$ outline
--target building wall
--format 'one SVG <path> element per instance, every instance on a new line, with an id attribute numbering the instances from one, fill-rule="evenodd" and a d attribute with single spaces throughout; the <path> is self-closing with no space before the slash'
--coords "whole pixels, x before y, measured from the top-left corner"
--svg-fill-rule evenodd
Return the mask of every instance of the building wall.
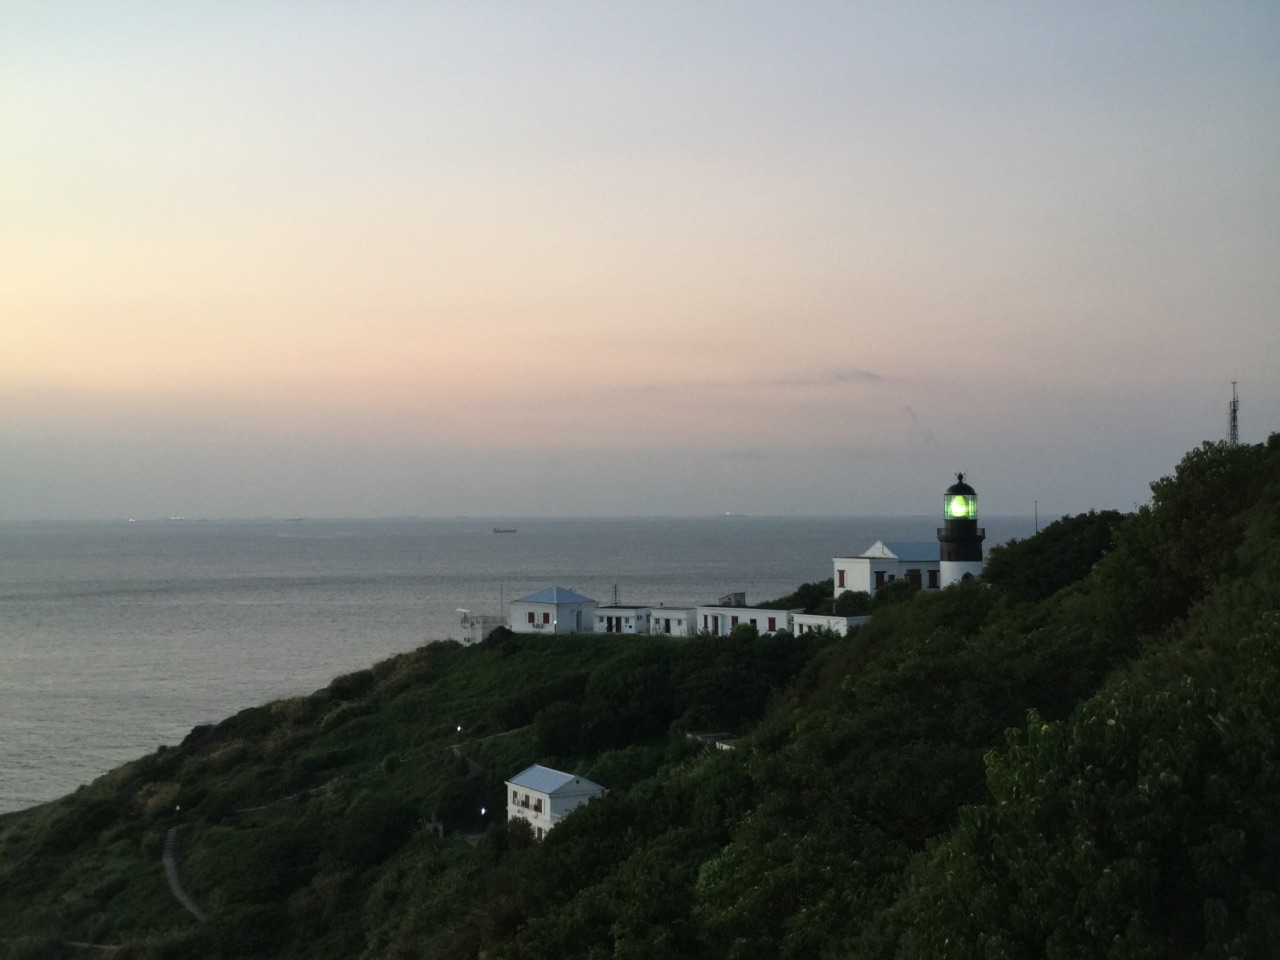
<path id="1" fill-rule="evenodd" d="M 537 839 L 542 839 L 559 821 L 582 805 L 605 792 L 603 788 L 588 781 L 575 786 L 567 785 L 549 794 L 516 785 L 510 782 L 506 783 L 508 821 L 518 818 L 528 821 Z"/>
<path id="2" fill-rule="evenodd" d="M 963 579 L 966 574 L 975 577 L 981 576 L 986 563 L 982 560 L 975 561 L 942 561 L 940 565 L 941 569 L 940 576 L 942 586 L 947 586 Z"/>
<path id="3" fill-rule="evenodd" d="M 566 816 L 592 799 L 603 794 L 604 789 L 588 781 L 576 787 L 572 785 L 567 785 L 554 792 L 550 797 L 551 807 L 551 822 L 553 826 Z"/>
<path id="4" fill-rule="evenodd" d="M 850 627 L 861 625 L 869 620 L 870 616 L 851 616 L 847 617 L 830 615 L 812 614 L 795 614 L 793 618 L 793 631 L 798 636 L 808 633 L 825 629 L 829 629 L 840 635 L 844 635 Z"/>
<path id="5" fill-rule="evenodd" d="M 833 584 L 834 596 L 838 596 L 847 590 L 855 592 L 872 592 L 871 560 L 864 558 L 842 558 L 838 557 L 833 559 Z"/>
<path id="6" fill-rule="evenodd" d="M 508 624 L 506 618 L 495 615 L 473 615 L 469 614 L 463 616 L 461 625 L 462 633 L 462 642 L 470 644 L 484 641 L 493 630 Z"/>
<path id="7" fill-rule="evenodd" d="M 554 633 L 593 632 L 596 602 L 556 604 L 521 601 L 513 601 L 510 606 L 510 629 L 517 633 L 536 633 L 547 634 Z M 575 626 L 575 614 L 579 617 L 579 625 Z M 529 614 L 533 615 L 533 622 L 529 622 Z"/>
<path id="8" fill-rule="evenodd" d="M 650 633 L 651 613 L 650 608 L 638 607 L 634 608 L 618 607 L 597 607 L 594 613 L 594 631 L 607 633 L 646 634 Z"/>
<path id="9" fill-rule="evenodd" d="M 508 821 L 518 818 L 528 821 L 538 839 L 552 827 L 551 806 L 550 798 L 547 794 L 516 786 L 507 782 L 507 807 Z"/>
<path id="10" fill-rule="evenodd" d="M 791 617 L 796 611 L 742 607 L 698 606 L 695 613 L 694 633 L 706 631 L 718 636 L 729 634 L 737 624 L 753 623 L 760 634 L 791 630 Z"/>
<path id="11" fill-rule="evenodd" d="M 660 607 L 651 609 L 650 633 L 674 636 L 690 636 L 698 631 L 692 627 L 692 622 L 696 614 L 696 608 L 676 608 Z"/>
<path id="12" fill-rule="evenodd" d="M 913 571 L 919 571 L 920 586 L 924 589 L 935 589 L 943 585 L 945 578 L 941 577 L 939 561 L 904 561 L 888 558 L 833 558 L 833 595 L 837 597 L 847 590 L 873 594 L 880 584 L 900 579 L 909 579 Z M 845 572 L 844 580 L 845 586 L 841 586 L 841 570 Z M 934 572 L 934 577 L 930 578 L 930 571 Z"/>

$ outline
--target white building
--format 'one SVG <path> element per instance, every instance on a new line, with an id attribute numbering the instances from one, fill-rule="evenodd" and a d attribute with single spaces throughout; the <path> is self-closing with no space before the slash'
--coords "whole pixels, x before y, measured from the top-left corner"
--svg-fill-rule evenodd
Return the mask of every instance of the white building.
<path id="1" fill-rule="evenodd" d="M 784 630 L 790 632 L 792 616 L 804 608 L 789 610 L 769 608 L 754 608 L 742 606 L 711 605 L 697 607 L 694 632 L 706 631 L 714 636 L 727 634 L 740 624 L 753 624 L 761 635 Z"/>
<path id="2" fill-rule="evenodd" d="M 809 614 L 797 613 L 792 616 L 792 632 L 797 636 L 801 636 L 807 633 L 824 630 L 830 630 L 840 636 L 844 636 L 851 627 L 860 625 L 870 620 L 870 616 L 841 616 L 821 614 Z"/>
<path id="3" fill-rule="evenodd" d="M 583 633 L 592 631 L 597 601 L 562 587 L 554 586 L 514 601 L 510 605 L 509 628 L 516 633 Z"/>
<path id="4" fill-rule="evenodd" d="M 936 541 L 878 541 L 857 557 L 837 557 L 833 559 L 834 573 L 834 595 L 838 596 L 847 590 L 872 594 L 886 583 L 901 579 L 907 580 L 924 589 L 938 589 L 940 585 L 940 544 Z"/>
<path id="5" fill-rule="evenodd" d="M 533 829 L 536 839 L 540 840 L 564 817 L 593 798 L 607 793 L 604 787 L 583 778 L 535 764 L 506 782 L 508 794 L 508 821 L 518 818 L 526 820 Z"/>
<path id="6" fill-rule="evenodd" d="M 609 605 L 596 607 L 594 632 L 636 634 L 646 634 L 650 633 L 651 609 L 646 606 Z"/>
<path id="7" fill-rule="evenodd" d="M 478 643 L 484 641 L 495 629 L 508 625 L 505 617 L 498 615 L 473 614 L 469 611 L 461 611 L 462 643 L 467 644 Z"/>
<path id="8" fill-rule="evenodd" d="M 690 607 L 671 607 L 661 606 L 657 608 L 651 608 L 650 630 L 652 634 L 687 637 L 697 632 L 697 628 L 693 626 L 696 616 L 696 608 Z"/>

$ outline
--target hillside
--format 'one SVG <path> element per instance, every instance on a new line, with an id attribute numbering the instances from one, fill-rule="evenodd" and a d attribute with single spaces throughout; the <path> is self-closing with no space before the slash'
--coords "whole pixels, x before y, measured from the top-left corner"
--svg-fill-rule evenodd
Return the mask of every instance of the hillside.
<path id="1" fill-rule="evenodd" d="M 0 934 L 9 957 L 84 956 L 80 943 L 120 945 L 114 957 L 645 957 L 1264 957 L 1278 955 L 1280 721 L 1272 708 L 1280 671 L 1280 435 L 1263 445 L 1199 447 L 1153 489 L 1153 503 L 1131 515 L 1085 513 L 993 552 L 985 579 L 934 592 L 896 594 L 847 638 L 516 637 L 503 633 L 476 647 L 436 644 L 337 679 L 322 692 L 245 711 L 119 769 L 57 802 L 0 818 Z M 571 770 L 611 789 L 538 843 L 503 822 L 504 779 L 534 760 Z M 208 920 L 199 922 L 170 893 L 160 859 L 172 831 L 183 885 Z M 737 751 L 701 751 L 681 734 L 701 728 L 745 733 Z"/>

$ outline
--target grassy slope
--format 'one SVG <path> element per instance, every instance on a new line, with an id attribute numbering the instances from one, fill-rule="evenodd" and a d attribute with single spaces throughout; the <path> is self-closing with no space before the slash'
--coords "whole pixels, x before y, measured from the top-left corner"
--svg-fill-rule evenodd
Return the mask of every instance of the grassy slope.
<path id="1" fill-rule="evenodd" d="M 775 686 L 783 685 L 815 645 L 760 639 L 742 648 L 754 654 L 738 673 L 724 674 L 723 640 L 690 645 L 667 638 L 598 636 L 500 637 L 473 648 L 437 643 L 342 677 L 315 694 L 246 710 L 217 725 L 197 728 L 181 743 L 126 765 L 61 800 L 0 818 L 0 938 L 50 938 L 135 946 L 144 955 L 354 955 L 364 939 L 363 904 L 380 871 L 417 856 L 440 864 L 475 857 L 462 838 L 505 820 L 503 780 L 533 761 L 551 761 L 617 785 L 641 778 L 671 755 L 665 735 L 672 720 L 731 719 L 697 703 L 698 692 L 733 687 L 717 703 L 757 714 Z M 201 929 L 169 894 L 160 865 L 164 836 L 177 825 L 184 885 L 213 920 Z M 576 727 L 593 735 L 588 758 L 561 734 L 552 750 L 535 720 L 547 706 L 578 711 Z M 615 710 L 629 689 L 639 696 L 629 713 Z M 439 818 L 448 833 L 442 844 L 425 824 Z M 642 721 L 656 715 L 658 736 L 649 736 Z"/>

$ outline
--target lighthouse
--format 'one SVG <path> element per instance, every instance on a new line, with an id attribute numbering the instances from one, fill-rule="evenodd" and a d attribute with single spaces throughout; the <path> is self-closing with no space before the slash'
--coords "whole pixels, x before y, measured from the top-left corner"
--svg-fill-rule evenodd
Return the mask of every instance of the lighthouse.
<path id="1" fill-rule="evenodd" d="M 945 587 L 960 580 L 980 576 L 984 567 L 982 544 L 986 532 L 977 526 L 977 495 L 973 488 L 964 481 L 964 473 L 957 473 L 957 482 L 949 487 L 944 494 L 944 526 L 938 529 L 940 569 L 940 586 Z"/>

